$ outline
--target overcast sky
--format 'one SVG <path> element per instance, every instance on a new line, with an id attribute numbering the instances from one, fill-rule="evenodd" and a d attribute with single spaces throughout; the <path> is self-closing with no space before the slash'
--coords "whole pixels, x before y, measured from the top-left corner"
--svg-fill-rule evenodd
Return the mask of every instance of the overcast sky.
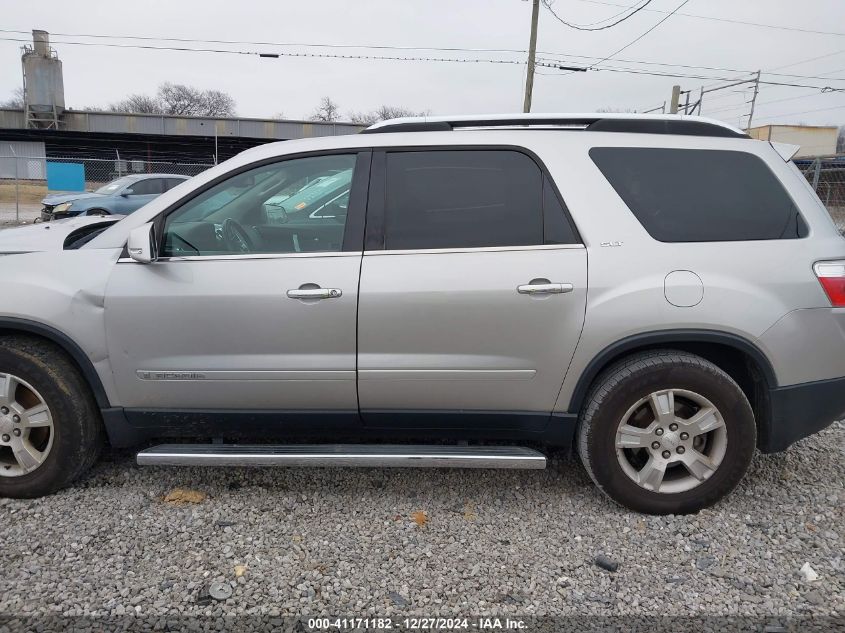
<path id="1" fill-rule="evenodd" d="M 103 106 L 134 92 L 153 93 L 160 82 L 168 81 L 224 90 L 233 96 L 241 116 L 264 117 L 280 113 L 291 119 L 307 118 L 323 95 L 332 96 L 345 114 L 391 104 L 438 114 L 522 111 L 525 64 L 459 63 L 357 59 L 265 58 L 245 55 L 110 48 L 62 44 L 61 40 L 90 41 L 57 33 L 160 37 L 283 43 L 375 45 L 501 49 L 527 48 L 532 2 L 524 0 L 274 0 L 149 0 L 119 3 L 109 0 L 27 3 L 4 0 L 2 29 L 28 31 L 34 28 L 50 31 L 62 62 L 68 107 Z M 739 71 L 769 70 L 824 78 L 763 76 L 770 81 L 845 88 L 845 61 L 845 0 L 689 0 L 683 8 L 646 36 L 603 65 L 660 72 L 687 73 L 716 78 L 744 77 Z M 700 86 L 720 83 L 712 79 L 660 77 L 604 71 L 566 74 L 545 67 L 534 83 L 534 112 L 583 112 L 602 108 L 643 110 L 668 100 L 674 82 L 697 93 Z M 679 5 L 683 0 L 653 0 L 647 8 L 616 27 L 594 32 L 576 31 L 558 22 L 549 11 L 541 7 L 538 51 L 604 58 L 641 35 Z M 845 92 L 821 93 L 819 89 L 762 85 L 754 123 L 845 124 Z M 525 54 L 306 48 L 274 45 L 146 42 L 153 45 L 226 48 L 243 51 L 480 58 L 523 62 Z M 553 7 L 563 19 L 581 25 L 597 23 L 646 0 L 556 0 Z M 703 113 L 744 127 L 751 87 L 705 94 Z M 20 42 L 0 40 L 0 101 L 21 84 Z M 783 26 L 793 31 L 697 18 L 686 14 Z M 634 64 L 641 61 L 732 69 L 728 71 Z M 566 65 L 599 60 L 570 57 Z M 839 31 L 828 35 L 805 31 Z M 27 37 L 5 32 L 0 37 Z"/>

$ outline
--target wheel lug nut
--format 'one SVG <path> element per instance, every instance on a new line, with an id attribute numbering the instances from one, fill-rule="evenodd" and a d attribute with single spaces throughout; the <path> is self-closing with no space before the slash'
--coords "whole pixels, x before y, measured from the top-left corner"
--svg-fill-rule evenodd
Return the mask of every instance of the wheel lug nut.
<path id="1" fill-rule="evenodd" d="M 10 436 L 7 434 L 3 434 L 2 437 L 2 441 L 5 442 L 9 442 L 10 440 Z"/>
<path id="2" fill-rule="evenodd" d="M 678 427 L 679 426 L 675 423 L 671 423 L 673 424 L 670 424 L 669 429 L 672 431 L 676 431 Z"/>
<path id="3" fill-rule="evenodd" d="M 686 432 L 682 432 L 680 435 L 680 439 L 684 441 L 688 440 L 689 438 L 689 434 Z"/>
<path id="4" fill-rule="evenodd" d="M 662 455 L 664 459 L 668 459 L 671 455 L 670 451 L 666 450 L 662 452 Z"/>
<path id="5" fill-rule="evenodd" d="M 659 442 L 655 441 L 651 445 L 654 450 L 659 449 L 661 445 L 660 444 Z"/>
<path id="6" fill-rule="evenodd" d="M 0 413 L 2 413 L 4 415 L 8 414 L 9 410 L 8 408 L 4 406 L 5 407 L 0 407 Z"/>
<path id="7" fill-rule="evenodd" d="M 664 429 L 660 427 L 659 427 L 655 430 L 655 434 L 659 436 L 662 436 L 664 433 Z"/>
<path id="8" fill-rule="evenodd" d="M 16 414 L 12 418 L 14 423 L 19 423 L 21 418 L 20 417 L 20 416 Z"/>
<path id="9" fill-rule="evenodd" d="M 13 429 L 13 435 L 17 436 L 16 437 L 21 435 L 21 433 L 20 429 L 16 428 L 17 429 Z"/>
<path id="10" fill-rule="evenodd" d="M 683 446 L 679 446 L 676 450 L 678 454 L 682 454 L 685 452 L 685 448 Z"/>

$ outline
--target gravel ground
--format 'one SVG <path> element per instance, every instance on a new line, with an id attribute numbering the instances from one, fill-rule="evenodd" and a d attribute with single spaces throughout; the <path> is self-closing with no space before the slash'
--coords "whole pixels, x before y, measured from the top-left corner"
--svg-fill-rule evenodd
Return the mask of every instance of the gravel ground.
<path id="1" fill-rule="evenodd" d="M 18 224 L 16 220 L 16 206 L 14 202 L 2 202 L 0 205 L 0 229 Z M 20 205 L 19 213 L 20 217 L 20 223 L 31 224 L 36 218 L 40 217 L 41 204 L 26 203 Z"/>
<path id="2" fill-rule="evenodd" d="M 547 471 L 147 469 L 135 466 L 133 452 L 108 452 L 87 478 L 59 494 L 37 500 L 0 500 L 0 614 L 109 615 L 344 615 L 584 615 L 737 615 L 761 617 L 842 616 L 845 612 L 845 424 L 840 423 L 776 456 L 758 455 L 746 480 L 727 501 L 696 516 L 650 517 L 629 513 L 601 496 L 575 459 L 559 455 Z M 229 583 L 233 596 L 219 603 L 206 596 L 210 582 Z M 614 574 L 598 567 L 593 560 L 601 552 L 621 565 Z M 802 579 L 798 571 L 807 561 L 820 576 L 814 583 Z M 181 503 L 164 500 L 176 488 L 189 489 Z"/>

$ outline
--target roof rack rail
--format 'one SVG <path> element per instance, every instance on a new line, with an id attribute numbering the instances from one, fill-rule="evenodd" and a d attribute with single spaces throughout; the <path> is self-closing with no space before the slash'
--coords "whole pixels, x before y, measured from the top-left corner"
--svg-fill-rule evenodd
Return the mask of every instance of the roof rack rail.
<path id="1" fill-rule="evenodd" d="M 516 115 L 444 117 L 410 117 L 383 121 L 361 131 L 366 134 L 377 133 L 440 131 L 464 129 L 518 128 L 523 129 L 573 129 L 600 132 L 616 132 L 736 138 L 751 138 L 745 133 L 721 122 L 706 118 L 674 115 L 620 115 L 616 114 L 572 115 L 521 115 Z"/>

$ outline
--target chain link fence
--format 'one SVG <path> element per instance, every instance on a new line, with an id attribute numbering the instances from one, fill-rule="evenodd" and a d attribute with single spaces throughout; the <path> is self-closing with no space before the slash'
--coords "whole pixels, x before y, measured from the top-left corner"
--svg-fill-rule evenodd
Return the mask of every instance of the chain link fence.
<path id="1" fill-rule="evenodd" d="M 845 234 L 845 154 L 840 155 L 828 156 L 799 160 L 796 163 L 830 213 L 839 230 Z"/>
<path id="2" fill-rule="evenodd" d="M 51 156 L 26 156 L 0 155 L 0 224 L 31 222 L 39 216 L 42 200 L 47 194 L 80 191 L 93 191 L 118 178 L 129 175 L 154 174 L 171 174 L 194 176 L 213 166 L 209 163 L 197 163 L 177 161 L 122 159 L 117 155 L 113 158 L 94 158 Z"/>

